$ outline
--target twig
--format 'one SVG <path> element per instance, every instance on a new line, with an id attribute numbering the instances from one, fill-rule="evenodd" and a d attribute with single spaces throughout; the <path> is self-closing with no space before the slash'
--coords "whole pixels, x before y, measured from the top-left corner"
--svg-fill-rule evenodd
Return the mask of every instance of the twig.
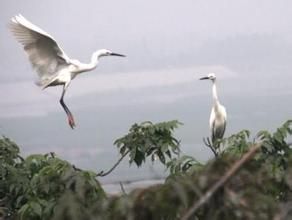
<path id="1" fill-rule="evenodd" d="M 114 164 L 112 168 L 111 168 L 107 171 L 106 172 L 102 171 L 101 171 L 95 175 L 98 176 L 103 177 L 107 175 L 113 171 L 120 163 L 123 159 L 130 151 L 131 150 L 129 150 L 125 152 L 118 161 Z"/>
<path id="2" fill-rule="evenodd" d="M 82 169 L 78 168 L 74 165 L 71 167 L 76 171 L 82 171 Z"/>
<path id="3" fill-rule="evenodd" d="M 125 195 L 126 195 L 126 192 L 124 186 L 122 182 L 119 182 L 119 184 L 121 188 L 122 193 Z"/>
<path id="4" fill-rule="evenodd" d="M 187 220 L 204 204 L 212 197 L 214 193 L 228 181 L 243 165 L 245 163 L 253 157 L 257 151 L 261 146 L 260 142 L 257 144 L 253 145 L 248 152 L 244 154 L 242 158 L 238 161 L 226 172 L 224 176 L 220 179 L 195 203 L 191 207 L 181 219 L 182 220 Z"/>
<path id="5" fill-rule="evenodd" d="M 207 139 L 203 138 L 203 141 L 205 145 L 206 146 L 211 149 L 211 151 L 215 154 L 213 155 L 217 158 L 218 157 L 218 153 L 214 147 L 212 145 L 209 138 L 205 138 Z"/>
<path id="6" fill-rule="evenodd" d="M 21 160 L 21 162 L 24 162 L 25 160 L 22 156 L 18 155 L 17 154 L 17 158 Z"/>
<path id="7" fill-rule="evenodd" d="M 56 156 L 54 152 L 51 152 L 49 153 L 52 158 L 56 158 L 54 157 Z"/>

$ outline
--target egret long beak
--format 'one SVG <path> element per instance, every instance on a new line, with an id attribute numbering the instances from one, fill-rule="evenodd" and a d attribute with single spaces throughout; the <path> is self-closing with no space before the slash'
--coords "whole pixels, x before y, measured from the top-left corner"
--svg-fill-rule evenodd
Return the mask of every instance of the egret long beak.
<path id="1" fill-rule="evenodd" d="M 127 57 L 125 55 L 116 53 L 112 53 L 109 55 L 114 56 Z"/>
<path id="2" fill-rule="evenodd" d="M 204 77 L 200 78 L 200 80 L 205 80 L 210 78 L 208 77 Z"/>

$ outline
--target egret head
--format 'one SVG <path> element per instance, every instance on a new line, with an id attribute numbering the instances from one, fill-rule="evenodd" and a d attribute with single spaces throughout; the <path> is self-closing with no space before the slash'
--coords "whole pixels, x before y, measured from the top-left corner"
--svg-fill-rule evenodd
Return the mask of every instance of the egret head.
<path id="1" fill-rule="evenodd" d="M 124 57 L 126 56 L 121 54 L 115 53 L 107 49 L 101 49 L 96 52 L 98 55 L 98 57 L 109 56 L 117 56 Z"/>
<path id="2" fill-rule="evenodd" d="M 210 73 L 205 77 L 200 78 L 200 80 L 204 80 L 208 79 L 212 81 L 215 81 L 216 79 L 216 75 L 214 73 Z"/>

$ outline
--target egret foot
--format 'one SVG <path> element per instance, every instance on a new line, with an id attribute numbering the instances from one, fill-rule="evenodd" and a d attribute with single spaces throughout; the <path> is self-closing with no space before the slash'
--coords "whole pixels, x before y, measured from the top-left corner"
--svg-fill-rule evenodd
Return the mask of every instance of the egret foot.
<path id="1" fill-rule="evenodd" d="M 76 125 L 74 119 L 72 115 L 68 115 L 68 121 L 69 125 L 73 130 Z"/>

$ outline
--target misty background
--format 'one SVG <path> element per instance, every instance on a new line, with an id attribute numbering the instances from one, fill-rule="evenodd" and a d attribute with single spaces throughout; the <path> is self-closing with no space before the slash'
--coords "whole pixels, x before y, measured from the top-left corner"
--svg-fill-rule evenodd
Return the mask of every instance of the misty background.
<path id="1" fill-rule="evenodd" d="M 121 1 L 101 1 L 85 0 L 81 1 L 57 0 L 42 1 L 32 0 L 23 1 L 11 0 L 2 0 L 0 4 L 0 126 L 0 134 L 9 137 L 19 145 L 23 154 L 55 152 L 60 157 L 83 169 L 98 171 L 110 168 L 119 157 L 118 151 L 113 144 L 114 140 L 126 134 L 132 124 L 148 120 L 157 122 L 176 119 L 184 123 L 177 131 L 175 136 L 180 139 L 183 153 L 191 155 L 203 162 L 212 156 L 208 149 L 202 145 L 202 138 L 209 135 L 208 121 L 212 104 L 211 91 L 211 83 L 197 80 L 211 72 L 215 72 L 217 76 L 219 99 L 226 106 L 228 117 L 226 137 L 243 129 L 250 129 L 255 137 L 257 130 L 266 129 L 272 131 L 286 120 L 291 118 L 292 42 L 292 1 L 255 0 L 221 1 L 192 0 L 176 1 L 172 0 L 148 1 L 127 0 Z M 80 75 L 71 84 L 65 96 L 65 101 L 75 117 L 77 127 L 73 130 L 68 126 L 66 116 L 59 103 L 62 87 L 52 87 L 43 91 L 33 83 L 37 75 L 32 69 L 24 51 L 12 36 L 7 27 L 10 18 L 19 13 L 54 37 L 69 57 L 78 59 L 83 62 L 89 62 L 92 53 L 97 49 L 106 48 L 118 53 L 127 54 L 126 58 L 107 57 L 102 59 L 97 69 Z M 155 176 L 165 176 L 164 169 L 156 164 L 149 163 L 143 168 L 129 167 L 127 159 L 111 175 L 101 180 L 105 182 L 124 180 L 146 179 Z"/>

